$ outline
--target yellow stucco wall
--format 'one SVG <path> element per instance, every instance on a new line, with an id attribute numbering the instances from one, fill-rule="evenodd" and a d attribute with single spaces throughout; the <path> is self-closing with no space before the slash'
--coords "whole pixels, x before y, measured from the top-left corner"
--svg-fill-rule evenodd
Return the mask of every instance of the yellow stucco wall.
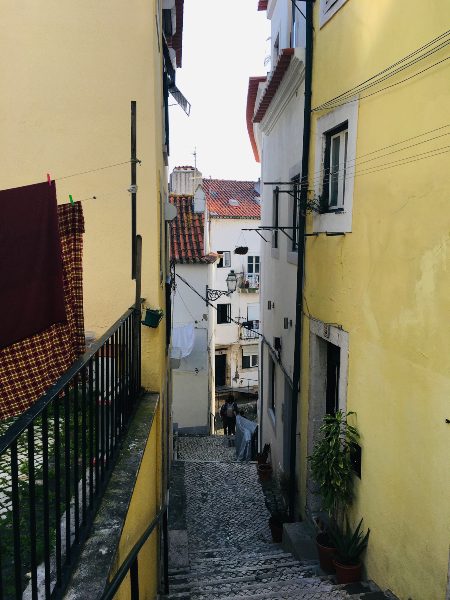
<path id="1" fill-rule="evenodd" d="M 138 191 L 137 230 L 143 237 L 142 295 L 151 307 L 164 307 L 164 277 L 160 271 L 160 209 L 160 191 L 164 201 L 166 174 L 162 152 L 162 57 L 156 21 L 157 0 L 114 0 L 88 1 L 46 0 L 19 4 L 13 0 L 3 0 L 0 27 L 0 78 L 3 84 L 0 99 L 0 190 L 45 181 L 47 171 L 55 179 L 130 160 L 130 101 L 137 101 L 137 154 L 142 163 L 137 169 Z M 66 204 L 70 193 L 75 200 L 82 199 L 86 226 L 84 242 L 84 301 L 86 330 L 94 332 L 98 336 L 116 321 L 134 301 L 134 283 L 131 279 L 131 236 L 130 163 L 120 166 L 56 181 L 58 201 Z M 161 391 L 164 370 L 164 320 L 156 332 L 144 332 L 143 384 L 150 389 Z"/>
<path id="2" fill-rule="evenodd" d="M 321 321 L 340 324 L 349 335 L 349 356 L 347 409 L 356 411 L 363 452 L 361 481 L 356 483 L 356 500 L 352 512 L 355 521 L 363 516 L 365 526 L 372 529 L 365 561 L 368 577 L 397 594 L 403 600 L 437 600 L 445 598 L 450 534 L 450 429 L 444 418 L 449 418 L 450 378 L 449 274 L 450 229 L 448 153 L 423 161 L 355 177 L 352 232 L 343 237 L 307 238 L 306 271 L 306 299 L 311 314 Z M 450 4 L 443 0 L 432 2 L 395 2 L 388 0 L 348 0 L 329 22 L 321 28 L 318 21 L 319 1 L 315 6 L 313 108 L 351 88 L 446 31 L 450 22 Z M 450 64 L 446 62 L 416 78 L 359 102 L 357 134 L 357 157 L 448 123 Z M 305 498 L 309 375 L 309 322 L 305 317 L 301 397 L 301 496 Z M 449 144 L 445 137 L 370 163 L 375 166 Z M 386 86 L 448 56 L 448 47 L 388 82 Z M 326 113 L 313 113 L 310 173 L 314 173 L 316 119 Z M 307 229 L 313 231 L 311 217 Z"/>
<path id="3" fill-rule="evenodd" d="M 162 463 L 161 448 L 161 404 L 159 402 L 155 415 L 151 430 L 136 481 L 135 486 L 120 540 L 114 568 L 111 573 L 112 578 L 142 534 L 155 517 L 161 504 L 161 467 Z M 139 589 L 139 596 L 144 600 L 155 600 L 157 592 L 157 584 L 159 576 L 158 567 L 158 544 L 159 528 L 155 529 L 140 551 L 138 557 Z M 130 600 L 130 580 L 128 575 L 114 597 L 118 600 Z"/>

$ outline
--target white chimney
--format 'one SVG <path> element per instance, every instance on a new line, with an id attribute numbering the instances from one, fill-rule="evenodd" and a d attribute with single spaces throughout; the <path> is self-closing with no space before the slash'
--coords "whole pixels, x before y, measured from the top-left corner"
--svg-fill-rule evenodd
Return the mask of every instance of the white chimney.
<path id="1" fill-rule="evenodd" d="M 192 166 L 180 166 L 174 168 L 170 176 L 170 190 L 172 194 L 183 195 L 194 195 L 194 191 L 202 184 L 202 174 Z"/>
<path id="2" fill-rule="evenodd" d="M 199 213 L 204 213 L 205 210 L 206 198 L 205 194 L 201 185 L 199 185 L 196 190 L 194 196 L 194 212 Z"/>

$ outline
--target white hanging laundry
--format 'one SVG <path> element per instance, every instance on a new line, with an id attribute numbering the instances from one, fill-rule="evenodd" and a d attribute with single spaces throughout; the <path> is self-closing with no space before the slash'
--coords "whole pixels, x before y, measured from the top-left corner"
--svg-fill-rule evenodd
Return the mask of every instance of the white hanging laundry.
<path id="1" fill-rule="evenodd" d="M 195 337 L 194 323 L 190 323 L 186 325 L 174 326 L 172 334 L 172 345 L 171 358 L 184 358 L 190 355 L 193 349 Z"/>

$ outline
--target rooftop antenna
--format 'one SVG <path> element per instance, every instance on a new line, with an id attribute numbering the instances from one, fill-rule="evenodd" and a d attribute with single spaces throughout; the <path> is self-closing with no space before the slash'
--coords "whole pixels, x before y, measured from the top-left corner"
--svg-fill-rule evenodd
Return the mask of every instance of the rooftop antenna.
<path id="1" fill-rule="evenodd" d="M 195 173 L 197 170 L 197 151 L 195 146 L 193 154 L 194 158 L 194 163 Z"/>

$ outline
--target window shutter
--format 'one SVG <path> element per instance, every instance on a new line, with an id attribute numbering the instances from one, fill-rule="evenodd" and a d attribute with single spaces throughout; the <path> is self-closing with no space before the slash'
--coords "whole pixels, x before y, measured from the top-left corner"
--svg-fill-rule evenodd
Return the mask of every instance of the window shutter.
<path id="1" fill-rule="evenodd" d="M 242 346 L 242 350 L 243 356 L 247 356 L 258 355 L 258 346 L 253 344 L 252 345 Z"/>

